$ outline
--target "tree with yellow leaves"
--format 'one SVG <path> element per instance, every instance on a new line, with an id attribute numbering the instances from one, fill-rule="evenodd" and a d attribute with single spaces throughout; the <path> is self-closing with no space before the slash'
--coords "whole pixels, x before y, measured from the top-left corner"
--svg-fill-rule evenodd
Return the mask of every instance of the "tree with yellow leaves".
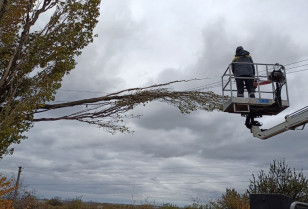
<path id="1" fill-rule="evenodd" d="M 218 199 L 215 201 L 211 201 L 209 205 L 207 205 L 207 208 L 212 209 L 249 209 L 250 207 L 249 203 L 249 199 L 248 195 L 239 193 L 234 189 L 227 188 L 225 194 L 222 194 L 222 197 Z"/>
<path id="2" fill-rule="evenodd" d="M 2 176 L 1 172 L 0 175 L 0 209 L 13 209 L 12 205 L 14 201 L 10 200 L 3 199 L 3 195 L 4 196 L 9 193 L 13 191 L 15 188 L 16 187 L 12 186 L 12 181 L 7 179 L 6 177 Z"/>

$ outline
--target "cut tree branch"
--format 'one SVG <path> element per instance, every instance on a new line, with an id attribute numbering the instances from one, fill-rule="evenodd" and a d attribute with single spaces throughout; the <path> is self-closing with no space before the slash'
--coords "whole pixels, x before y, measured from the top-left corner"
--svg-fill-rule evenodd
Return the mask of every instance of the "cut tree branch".
<path id="1" fill-rule="evenodd" d="M 69 102 L 56 104 L 46 104 L 40 105 L 40 108 L 38 109 L 48 110 L 57 109 L 66 107 L 70 107 L 87 104 L 96 103 L 102 101 L 120 100 L 128 97 L 127 96 L 123 96 L 119 95 L 126 92 L 139 91 L 143 91 L 149 89 L 157 88 L 167 86 L 176 83 L 185 82 L 189 82 L 195 80 L 200 80 L 198 79 L 191 79 L 189 80 L 180 80 L 172 81 L 167 83 L 159 84 L 152 85 L 147 87 L 133 88 L 123 90 L 100 97 L 86 99 Z M 132 96 L 133 95 L 128 95 L 130 96 Z"/>
<path id="2" fill-rule="evenodd" d="M 192 79 L 190 80 L 179 80 L 161 84 L 158 84 L 141 88 L 132 88 L 109 94 L 105 96 L 94 98 L 86 99 L 63 103 L 55 104 L 49 104 L 41 105 L 36 114 L 62 108 L 85 105 L 86 108 L 73 113 L 56 117 L 52 117 L 37 118 L 33 119 L 33 122 L 45 121 L 68 120 L 75 120 L 91 124 L 95 124 L 106 128 L 117 129 L 114 127 L 120 127 L 117 123 L 128 116 L 124 114 L 138 105 L 147 103 L 153 101 L 160 101 L 178 107 L 182 113 L 188 113 L 195 110 L 200 109 L 208 111 L 219 110 L 221 109 L 222 96 L 215 94 L 212 92 L 186 91 L 170 91 L 166 86 L 176 83 L 192 81 L 197 79 Z M 87 108 L 90 104 L 92 108 Z"/>

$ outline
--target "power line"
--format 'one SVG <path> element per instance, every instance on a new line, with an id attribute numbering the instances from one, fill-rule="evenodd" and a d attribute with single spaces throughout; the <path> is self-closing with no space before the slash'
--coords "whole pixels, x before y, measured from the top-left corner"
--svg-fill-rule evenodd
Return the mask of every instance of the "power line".
<path id="1" fill-rule="evenodd" d="M 209 89 L 217 87 L 220 87 L 221 85 L 221 81 L 219 81 L 209 84 L 204 85 L 189 89 L 187 89 L 187 91 L 196 90 Z M 308 61 L 308 59 L 303 59 L 305 60 L 302 60 L 295 62 L 283 65 L 286 66 L 296 64 L 306 61 Z M 304 64 L 304 65 L 297 66 L 285 69 L 288 70 L 293 69 L 305 66 L 307 66 L 308 64 Z M 301 70 L 289 72 L 285 73 L 288 74 L 295 73 L 304 71 L 308 70 L 308 69 L 304 69 L 302 70 Z"/>
<path id="2" fill-rule="evenodd" d="M 108 94 L 106 92 L 96 91 L 91 91 L 83 90 L 79 90 L 65 89 L 57 89 L 60 91 L 76 92 L 81 93 L 92 93 L 99 94 L 97 93 L 101 94 L 103 93 Z"/>
<path id="3" fill-rule="evenodd" d="M 219 84 L 220 86 L 221 82 L 220 81 L 216 81 L 218 82 L 214 82 L 209 84 L 202 85 L 194 88 L 187 89 L 186 91 L 191 91 L 198 90 L 202 89 L 215 87 Z"/>
<path id="4" fill-rule="evenodd" d="M 65 89 L 59 89 L 57 90 L 64 91 L 74 92 L 87 93 L 105 93 L 107 92 L 90 91 L 79 90 Z"/>
<path id="5" fill-rule="evenodd" d="M 292 63 L 286 64 L 283 66 L 294 65 L 292 64 L 302 63 L 300 62 L 308 61 L 308 59 L 303 59 L 305 60 L 297 61 Z"/>
<path id="6" fill-rule="evenodd" d="M 197 90 L 210 89 L 220 87 L 221 81 L 217 81 L 212 83 L 206 84 L 192 88 L 188 89 L 185 90 L 187 91 L 193 91 Z M 87 93 L 100 94 L 105 93 L 106 95 L 106 92 L 98 91 L 79 90 L 67 89 L 57 89 L 60 91 L 76 92 L 81 93 Z M 303 62 L 308 61 L 308 59 L 304 59 L 302 60 L 286 64 L 283 66 L 287 66 L 297 64 Z M 308 64 L 303 64 L 305 65 L 296 66 L 285 69 L 288 70 L 293 69 L 305 66 L 308 66 Z M 308 70 L 308 69 L 305 69 L 301 70 L 289 72 L 287 74 L 295 73 L 304 71 Z M 199 79 L 201 80 L 210 79 L 207 77 Z M 53 101 L 56 102 L 69 102 L 67 101 Z"/>
<path id="7" fill-rule="evenodd" d="M 303 64 L 305 65 L 301 65 L 289 68 L 286 68 L 286 70 L 288 70 L 301 67 L 306 66 L 308 65 L 308 64 Z"/>
<path id="8" fill-rule="evenodd" d="M 297 72 L 307 71 L 308 69 L 304 69 L 300 70 L 289 72 L 286 74 L 299 73 Z"/>
<path id="9" fill-rule="evenodd" d="M 203 85 L 188 89 L 185 90 L 187 91 L 194 91 L 207 89 L 211 89 L 221 87 L 221 81 L 216 81 L 218 82 L 215 82 Z M 307 71 L 308 69 L 303 69 L 301 70 L 294 71 L 288 72 L 285 73 L 287 74 L 291 74 L 300 72 Z M 97 93 L 104 93 L 102 92 L 96 92 L 86 91 L 70 90 L 65 90 L 68 91 L 80 92 Z M 307 66 L 308 64 L 303 65 L 299 66 L 298 66 L 286 69 L 287 70 L 294 69 L 300 67 Z M 72 102 L 70 101 L 53 101 L 56 102 Z"/>
<path id="10" fill-rule="evenodd" d="M 65 89 L 57 89 L 60 91 L 76 92 L 83 93 L 95 93 L 106 94 L 110 94 L 110 93 L 99 91 L 95 91 L 81 90 Z M 208 77 L 205 77 L 196 79 L 194 80 L 203 80 L 212 79 Z"/>

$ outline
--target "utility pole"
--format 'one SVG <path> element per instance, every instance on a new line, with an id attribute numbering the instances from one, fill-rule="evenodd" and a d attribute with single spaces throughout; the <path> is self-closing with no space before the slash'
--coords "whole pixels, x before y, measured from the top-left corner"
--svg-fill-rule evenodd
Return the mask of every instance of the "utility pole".
<path id="1" fill-rule="evenodd" d="M 22 172 L 22 168 L 20 165 L 18 172 L 16 183 L 15 187 L 14 198 L 14 202 L 15 202 L 17 197 L 19 184 L 21 172 Z"/>

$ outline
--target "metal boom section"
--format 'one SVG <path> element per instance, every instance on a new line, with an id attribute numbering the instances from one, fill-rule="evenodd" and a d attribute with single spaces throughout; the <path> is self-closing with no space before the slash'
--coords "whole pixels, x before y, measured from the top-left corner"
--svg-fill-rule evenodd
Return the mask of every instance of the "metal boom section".
<path id="1" fill-rule="evenodd" d="M 252 125 L 251 130 L 253 134 L 253 136 L 262 139 L 267 139 L 271 137 L 279 134 L 289 130 L 294 130 L 298 127 L 302 126 L 302 129 L 304 129 L 306 123 L 308 123 L 308 106 L 305 107 L 289 115 L 285 115 L 285 121 L 269 129 L 263 130 L 265 129 L 260 129 L 260 126 L 256 126 Z"/>

